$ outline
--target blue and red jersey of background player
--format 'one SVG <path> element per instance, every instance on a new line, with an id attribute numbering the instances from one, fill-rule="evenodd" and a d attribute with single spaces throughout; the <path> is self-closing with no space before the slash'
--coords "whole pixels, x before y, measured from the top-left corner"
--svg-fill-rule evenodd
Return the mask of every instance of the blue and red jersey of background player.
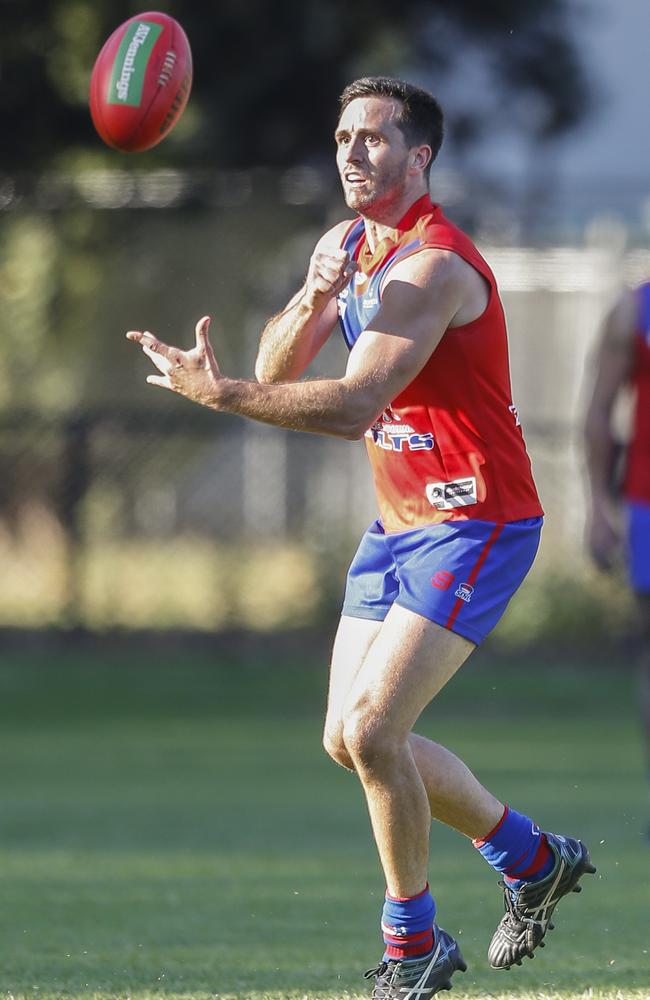
<path id="1" fill-rule="evenodd" d="M 650 281 L 640 286 L 637 291 L 638 303 L 638 321 L 634 344 L 634 351 L 630 379 L 636 395 L 632 433 L 627 458 L 624 492 L 627 499 L 650 505 Z"/>
<path id="2" fill-rule="evenodd" d="M 493 273 L 469 238 L 445 218 L 441 210 L 425 195 L 412 205 L 396 228 L 396 240 L 383 240 L 372 254 L 368 247 L 362 218 L 352 222 L 341 244 L 359 266 L 351 284 L 338 295 L 339 318 L 346 342 L 351 349 L 363 330 L 371 326 L 395 263 L 429 248 L 447 249 L 459 255 L 481 273 L 489 289 L 489 303 L 481 316 L 464 326 L 448 329 L 433 354 L 415 379 L 397 396 L 365 437 L 384 530 L 390 533 L 443 522 L 474 519 L 503 523 L 541 516 L 542 512 L 516 411 L 512 404 L 505 319 Z"/>

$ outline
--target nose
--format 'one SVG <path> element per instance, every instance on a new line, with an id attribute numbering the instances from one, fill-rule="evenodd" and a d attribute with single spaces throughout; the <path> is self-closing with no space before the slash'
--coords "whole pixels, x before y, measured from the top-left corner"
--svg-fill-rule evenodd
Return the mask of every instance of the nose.
<path id="1" fill-rule="evenodd" d="M 363 142 L 360 137 L 352 137 L 345 151 L 345 162 L 348 163 L 360 162 L 361 161 L 364 148 Z"/>

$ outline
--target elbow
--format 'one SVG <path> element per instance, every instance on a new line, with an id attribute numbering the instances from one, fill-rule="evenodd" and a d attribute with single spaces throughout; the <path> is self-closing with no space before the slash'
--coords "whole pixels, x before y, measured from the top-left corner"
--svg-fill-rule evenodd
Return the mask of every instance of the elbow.
<path id="1" fill-rule="evenodd" d="M 375 410 L 369 412 L 367 408 L 348 414 L 342 428 L 341 434 L 346 440 L 354 441 L 363 439 L 377 418 L 377 414 Z"/>
<path id="2" fill-rule="evenodd" d="M 384 408 L 384 402 L 378 403 L 375 395 L 370 393 L 361 393 L 353 391 L 348 393 L 340 409 L 341 418 L 341 436 L 348 440 L 353 441 L 363 439 L 366 434 L 376 421 Z"/>
<path id="3" fill-rule="evenodd" d="M 346 427 L 342 432 L 341 436 L 346 440 L 353 441 L 361 440 L 365 435 L 367 428 L 362 428 L 358 426 Z"/>

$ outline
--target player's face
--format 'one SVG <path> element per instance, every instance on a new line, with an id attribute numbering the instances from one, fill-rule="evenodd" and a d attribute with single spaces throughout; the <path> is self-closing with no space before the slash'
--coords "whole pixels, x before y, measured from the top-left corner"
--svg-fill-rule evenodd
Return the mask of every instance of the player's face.
<path id="1" fill-rule="evenodd" d="M 354 99 L 344 110 L 339 121 L 335 135 L 337 147 L 337 164 L 347 205 L 359 213 L 372 217 L 378 213 L 383 214 L 392 204 L 400 201 L 405 193 L 408 176 L 409 150 L 402 132 L 395 122 L 400 112 L 400 103 L 392 98 L 370 97 Z"/>

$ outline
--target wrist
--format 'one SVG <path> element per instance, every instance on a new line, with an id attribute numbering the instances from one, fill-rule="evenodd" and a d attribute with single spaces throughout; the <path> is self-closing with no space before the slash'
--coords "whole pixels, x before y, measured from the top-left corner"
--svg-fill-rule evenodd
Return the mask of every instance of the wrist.
<path id="1" fill-rule="evenodd" d="M 298 304 L 299 314 L 304 322 L 317 318 L 322 314 L 332 297 L 316 290 L 310 292 L 308 288 L 305 288 L 303 295 Z"/>
<path id="2" fill-rule="evenodd" d="M 194 401 L 202 405 L 215 410 L 222 411 L 226 409 L 225 401 L 227 396 L 228 389 L 228 385 L 232 380 L 220 375 L 219 378 L 212 378 L 209 384 L 193 397 Z"/>

